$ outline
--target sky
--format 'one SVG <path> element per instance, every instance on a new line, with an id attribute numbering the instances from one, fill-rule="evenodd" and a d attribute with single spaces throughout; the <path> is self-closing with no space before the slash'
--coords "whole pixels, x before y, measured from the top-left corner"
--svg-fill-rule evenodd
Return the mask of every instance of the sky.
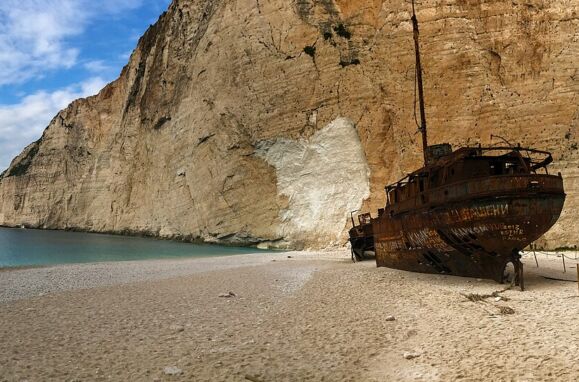
<path id="1" fill-rule="evenodd" d="M 53 117 L 75 99 L 96 94 L 108 83 L 117 78 L 141 35 L 168 7 L 170 0 L 0 0 L 0 173 L 8 167 L 11 160 L 29 144 L 38 139 Z"/>

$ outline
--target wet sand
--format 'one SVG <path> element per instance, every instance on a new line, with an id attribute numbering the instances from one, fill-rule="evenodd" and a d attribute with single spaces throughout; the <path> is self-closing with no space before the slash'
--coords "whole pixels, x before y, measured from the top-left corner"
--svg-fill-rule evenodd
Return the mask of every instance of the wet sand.
<path id="1" fill-rule="evenodd" d="M 0 272 L 0 381 L 31 381 L 359 381 L 573 381 L 579 379 L 579 335 L 574 325 L 579 314 L 578 283 L 546 279 L 542 276 L 576 280 L 575 261 L 567 260 L 567 273 L 562 273 L 562 259 L 539 255 L 539 269 L 532 256 L 525 258 L 527 291 L 510 290 L 481 299 L 505 287 L 492 281 L 412 273 L 375 267 L 373 261 L 351 264 L 348 251 L 320 253 L 261 254 L 196 260 L 170 260 L 74 265 Z"/>

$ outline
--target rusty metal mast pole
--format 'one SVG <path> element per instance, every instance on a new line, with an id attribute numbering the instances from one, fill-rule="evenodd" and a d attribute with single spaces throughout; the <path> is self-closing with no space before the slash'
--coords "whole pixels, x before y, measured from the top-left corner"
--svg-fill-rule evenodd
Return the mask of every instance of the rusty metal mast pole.
<path id="1" fill-rule="evenodd" d="M 418 21 L 415 12 L 414 0 L 412 0 L 412 8 L 413 14 L 411 19 L 413 26 L 413 33 L 415 46 L 416 66 L 416 78 L 418 85 L 419 106 L 420 112 L 421 124 L 420 129 L 422 137 L 423 152 L 425 165 L 428 165 L 427 150 L 428 145 L 427 140 L 427 128 L 426 121 L 422 75 L 422 71 L 419 46 L 419 32 Z"/>

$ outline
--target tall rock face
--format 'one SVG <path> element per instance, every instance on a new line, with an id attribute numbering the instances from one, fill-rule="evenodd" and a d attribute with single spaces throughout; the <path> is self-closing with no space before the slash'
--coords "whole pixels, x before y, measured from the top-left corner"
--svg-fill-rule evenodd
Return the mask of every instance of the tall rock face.
<path id="1" fill-rule="evenodd" d="M 375 210 L 384 204 L 383 186 L 420 166 L 420 142 L 414 118 L 414 60 L 409 5 L 405 0 L 295 0 L 175 0 L 155 25 L 144 34 L 119 78 L 93 97 L 75 101 L 53 119 L 40 140 L 25 149 L 0 178 L 0 224 L 104 232 L 128 232 L 229 243 L 252 244 L 263 242 L 282 247 L 319 247 L 344 244 L 349 212 L 356 209 Z M 577 134 L 579 119 L 579 5 L 571 0 L 505 2 L 497 0 L 423 0 L 418 10 L 431 143 L 488 144 L 492 133 L 514 142 L 554 151 L 555 171 L 562 171 L 568 196 L 561 220 L 544 238 L 545 246 L 573 246 L 579 240 L 574 222 L 579 216 L 579 154 Z"/>

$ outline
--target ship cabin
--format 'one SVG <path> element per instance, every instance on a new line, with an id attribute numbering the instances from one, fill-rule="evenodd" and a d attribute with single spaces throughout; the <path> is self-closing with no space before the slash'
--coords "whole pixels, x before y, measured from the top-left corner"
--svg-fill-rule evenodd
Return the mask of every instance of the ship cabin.
<path id="1" fill-rule="evenodd" d="M 541 172 L 548 174 L 547 166 L 553 161 L 551 154 L 544 151 L 517 147 L 464 147 L 453 152 L 450 144 L 442 144 L 427 147 L 427 165 L 385 188 L 387 199 L 385 209 L 379 209 L 379 216 L 385 211 L 392 215 L 417 208 L 441 204 L 466 197 L 477 195 L 494 188 L 509 187 L 509 183 L 505 182 L 504 176 L 509 176 L 512 180 Z M 502 179 L 497 181 L 497 176 Z M 475 180 L 481 178 L 479 182 Z"/>

